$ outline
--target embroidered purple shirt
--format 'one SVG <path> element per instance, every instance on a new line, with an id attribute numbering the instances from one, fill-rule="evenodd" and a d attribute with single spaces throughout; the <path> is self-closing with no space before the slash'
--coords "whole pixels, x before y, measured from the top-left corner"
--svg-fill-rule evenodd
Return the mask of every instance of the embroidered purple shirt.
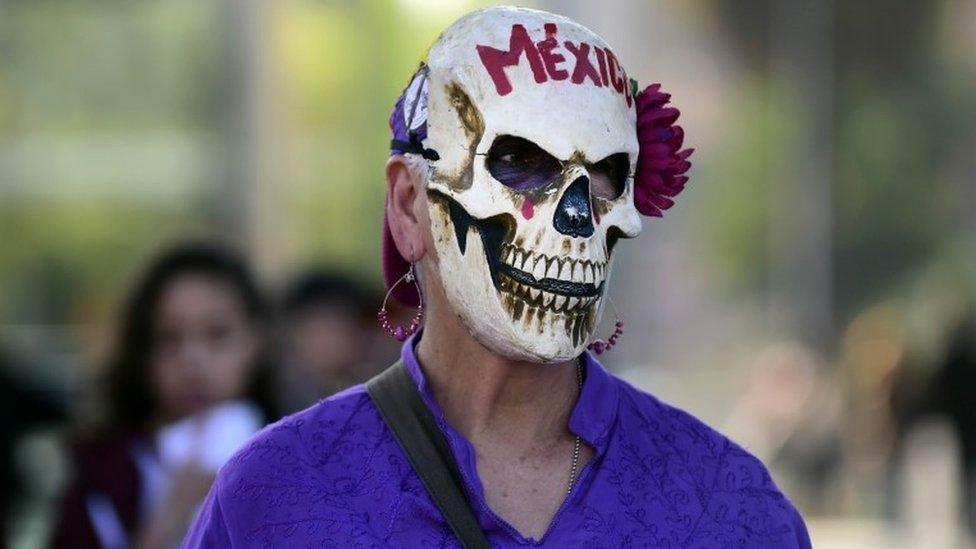
<path id="1" fill-rule="evenodd" d="M 810 548 L 811 544 L 803 520 L 758 459 L 687 413 L 670 406 L 612 376 L 591 355 L 585 353 L 585 382 L 568 427 L 595 449 L 595 455 L 582 470 L 572 490 L 556 514 L 546 533 L 538 540 L 526 538 L 488 508 L 476 467 L 474 446 L 447 423 L 424 378 L 410 339 L 403 345 L 402 358 L 446 436 L 464 478 L 467 497 L 492 546 L 713 548 L 726 547 Z M 222 468 L 184 544 L 191 547 L 461 547 L 379 415 L 362 384 L 323 400 L 262 430 Z"/>

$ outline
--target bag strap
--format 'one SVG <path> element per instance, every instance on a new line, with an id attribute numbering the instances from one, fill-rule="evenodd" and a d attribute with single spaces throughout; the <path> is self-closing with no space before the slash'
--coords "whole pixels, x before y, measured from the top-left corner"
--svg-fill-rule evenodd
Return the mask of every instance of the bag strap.
<path id="1" fill-rule="evenodd" d="M 367 382 L 366 387 L 372 400 L 431 497 L 464 547 L 471 549 L 486 549 L 490 546 L 461 489 L 462 479 L 447 442 L 434 417 L 422 399 L 414 381 L 401 360 Z"/>

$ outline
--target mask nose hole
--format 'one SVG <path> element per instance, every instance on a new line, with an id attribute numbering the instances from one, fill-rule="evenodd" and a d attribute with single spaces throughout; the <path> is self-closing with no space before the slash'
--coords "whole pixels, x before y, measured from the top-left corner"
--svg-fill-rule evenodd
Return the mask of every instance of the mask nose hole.
<path id="1" fill-rule="evenodd" d="M 557 206 L 553 222 L 555 229 L 562 234 L 573 237 L 590 237 L 594 233 L 589 192 L 589 180 L 587 176 L 580 176 L 570 184 L 561 198 Z"/>

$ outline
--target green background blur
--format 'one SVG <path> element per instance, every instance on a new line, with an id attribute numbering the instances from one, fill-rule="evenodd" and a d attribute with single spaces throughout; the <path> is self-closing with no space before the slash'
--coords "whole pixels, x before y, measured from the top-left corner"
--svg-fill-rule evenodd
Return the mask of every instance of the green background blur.
<path id="1" fill-rule="evenodd" d="M 646 219 L 642 237 L 619 248 L 612 295 L 629 333 L 607 362 L 625 378 L 704 417 L 770 462 L 779 482 L 811 519 L 815 544 L 826 547 L 867 547 L 905 543 L 965 543 L 955 518 L 960 481 L 952 436 L 930 425 L 944 452 L 920 458 L 934 470 L 919 505 L 894 499 L 891 484 L 912 476 L 890 466 L 900 440 L 890 404 L 893 380 L 934 372 L 956 325 L 973 310 L 976 281 L 976 1 L 959 0 L 825 2 L 698 0 L 664 2 L 533 2 L 532 6 L 571 16 L 606 37 L 631 75 L 644 85 L 660 81 L 672 93 L 694 153 L 690 186 L 663 220 Z M 16 371 L 75 399 L 98 370 L 118 302 L 140 268 L 160 247 L 186 237 L 218 236 L 245 247 L 271 289 L 308 264 L 340 268 L 378 288 L 380 227 L 389 110 L 430 43 L 457 16 L 483 3 L 458 0 L 163 0 L 3 0 L 0 4 L 0 344 L 23 358 Z M 945 527 L 918 518 L 948 508 Z"/>

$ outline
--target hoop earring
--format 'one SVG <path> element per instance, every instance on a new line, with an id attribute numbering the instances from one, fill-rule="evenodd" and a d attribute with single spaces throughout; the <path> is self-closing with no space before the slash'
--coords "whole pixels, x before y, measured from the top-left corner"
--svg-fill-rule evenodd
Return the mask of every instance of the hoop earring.
<path id="1" fill-rule="evenodd" d="M 617 343 L 618 339 L 622 336 L 624 323 L 619 317 L 613 304 L 608 297 L 608 303 L 613 311 L 615 319 L 615 325 L 613 333 L 605 340 L 601 338 L 596 339 L 587 346 L 588 349 L 598 355 L 608 351 Z"/>
<path id="2" fill-rule="evenodd" d="M 407 272 L 390 287 L 384 298 L 381 308 L 377 314 L 377 319 L 381 328 L 397 341 L 402 342 L 415 333 L 419 328 L 423 319 L 423 298 L 420 286 L 417 282 L 414 272 L 414 265 L 411 264 Z M 415 284 L 419 300 L 419 304 L 410 324 L 406 327 L 399 325 L 394 326 L 390 323 L 389 316 L 389 312 L 386 308 L 387 302 L 394 288 L 403 281 L 412 282 Z"/>

